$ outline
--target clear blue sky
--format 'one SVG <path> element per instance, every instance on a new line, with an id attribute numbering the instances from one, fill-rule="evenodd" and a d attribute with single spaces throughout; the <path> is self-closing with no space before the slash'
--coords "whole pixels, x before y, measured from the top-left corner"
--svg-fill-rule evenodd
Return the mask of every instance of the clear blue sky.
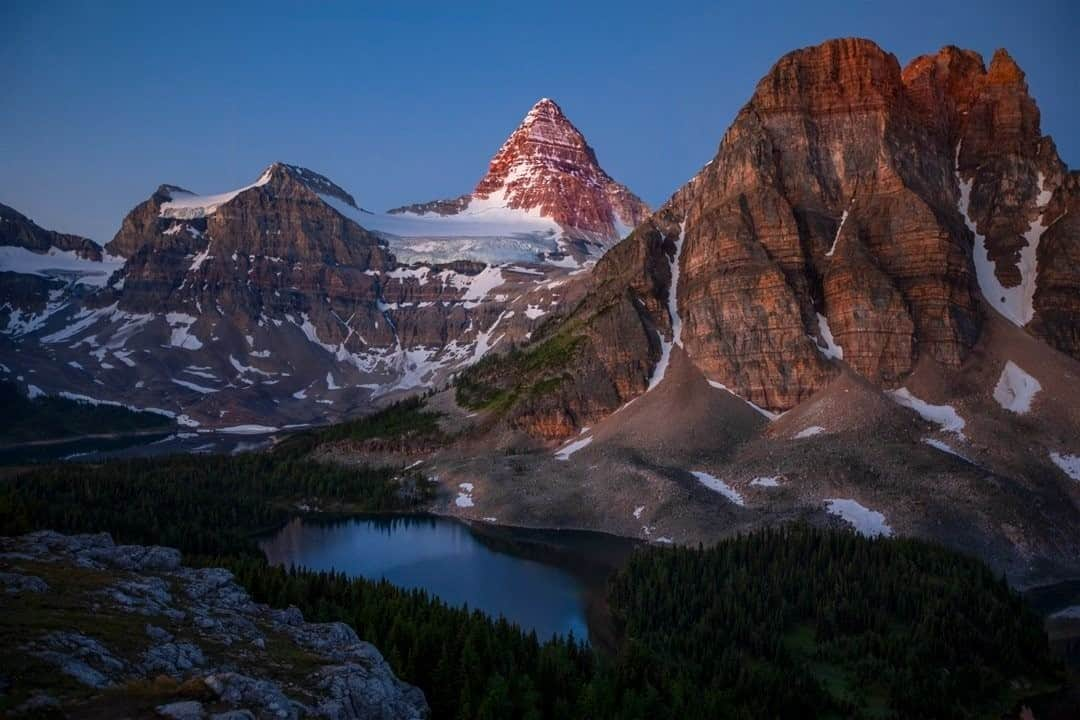
<path id="1" fill-rule="evenodd" d="M 48 0 L 0 1 L 0 70 L 4 99 L 0 120 L 0 198 L 45 226 L 108 241 L 126 212 L 165 181 L 201 192 L 223 191 L 251 181 L 266 164 L 278 159 L 308 166 L 333 178 L 371 209 L 456 195 L 469 190 L 485 170 L 487 161 L 535 100 L 544 95 L 556 99 L 593 145 L 604 168 L 652 204 L 660 203 L 713 155 L 724 130 L 773 61 L 789 50 L 841 36 L 869 36 L 904 62 L 949 43 L 972 48 L 988 59 L 996 47 L 1007 47 L 1025 71 L 1042 113 L 1044 131 L 1054 136 L 1066 164 L 1080 166 L 1080 8 L 1076 0 L 830 2 L 798 0 L 735 2 L 456 2 L 302 3 L 102 2 L 61 3 Z"/>

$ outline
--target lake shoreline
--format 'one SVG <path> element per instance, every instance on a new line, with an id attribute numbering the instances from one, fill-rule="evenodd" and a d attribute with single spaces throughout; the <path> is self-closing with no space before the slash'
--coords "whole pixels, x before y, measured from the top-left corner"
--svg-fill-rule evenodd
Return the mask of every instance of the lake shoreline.
<path id="1" fill-rule="evenodd" d="M 607 603 L 607 580 L 641 543 L 611 534 L 592 531 L 542 530 L 484 523 L 470 523 L 459 518 L 426 512 L 349 513 L 297 512 L 283 526 L 259 533 L 259 546 L 270 565 L 302 567 L 314 571 L 331 570 L 371 580 L 383 579 L 404 590 L 422 589 L 452 606 L 467 605 L 494 617 L 500 616 L 543 639 L 553 634 L 573 635 L 606 654 L 617 650 L 616 632 Z"/>

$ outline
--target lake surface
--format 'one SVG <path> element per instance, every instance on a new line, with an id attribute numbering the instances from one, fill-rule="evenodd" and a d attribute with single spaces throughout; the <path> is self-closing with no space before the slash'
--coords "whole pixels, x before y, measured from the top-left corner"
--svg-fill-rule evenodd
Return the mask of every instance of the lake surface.
<path id="1" fill-rule="evenodd" d="M 494 526 L 472 526 L 449 518 L 421 515 L 410 516 L 367 516 L 332 522 L 295 519 L 260 545 L 270 563 L 319 570 L 335 570 L 358 578 L 385 579 L 403 588 L 422 588 L 451 605 L 479 609 L 495 617 L 501 616 L 544 639 L 556 634 L 604 640 L 603 588 L 608 573 L 632 551 L 633 542 L 597 533 L 527 530 Z"/>

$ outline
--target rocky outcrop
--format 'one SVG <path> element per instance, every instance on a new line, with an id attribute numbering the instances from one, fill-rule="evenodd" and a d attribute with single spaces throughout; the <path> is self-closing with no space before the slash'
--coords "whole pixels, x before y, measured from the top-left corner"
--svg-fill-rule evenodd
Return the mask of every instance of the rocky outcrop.
<path id="1" fill-rule="evenodd" d="M 486 209 L 493 207 L 530 212 L 556 221 L 571 239 L 608 246 L 622 237 L 622 229 L 636 226 L 648 213 L 648 207 L 624 186 L 613 180 L 599 165 L 595 153 L 579 130 L 573 125 L 554 101 L 544 98 L 534 105 L 519 126 L 508 138 L 491 160 L 488 171 L 471 194 L 452 199 L 395 208 L 390 213 L 455 215 L 481 206 Z"/>
<path id="2" fill-rule="evenodd" d="M 4 685 L 17 715 L 47 705 L 103 714 L 123 689 L 153 679 L 156 691 L 143 690 L 130 698 L 131 711 L 174 717 L 334 718 L 421 719 L 429 715 L 422 692 L 398 680 L 378 651 L 342 623 L 307 623 L 296 608 L 277 610 L 254 603 L 226 570 L 181 567 L 179 552 L 164 547 L 116 546 L 107 534 L 67 536 L 46 531 L 13 538 L 0 538 L 0 585 L 0 606 L 8 617 L 26 617 L 14 636 L 6 639 L 6 650 L 24 656 L 29 670 Z M 69 687 L 33 674 L 38 666 L 73 680 L 74 688 L 58 696 L 55 689 Z M 62 631 L 48 609 L 27 610 L 31 601 L 36 608 L 63 607 Z"/>

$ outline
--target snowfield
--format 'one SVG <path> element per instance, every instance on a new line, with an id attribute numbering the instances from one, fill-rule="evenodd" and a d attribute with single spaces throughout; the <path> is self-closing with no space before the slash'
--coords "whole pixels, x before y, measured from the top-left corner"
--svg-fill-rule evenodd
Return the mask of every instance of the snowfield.
<path id="1" fill-rule="evenodd" d="M 502 198 L 494 195 L 486 200 L 473 200 L 464 211 L 454 215 L 399 213 L 373 213 L 353 207 L 341 199 L 327 195 L 318 195 L 324 202 L 339 213 L 383 238 L 400 262 L 408 264 L 422 262 L 435 264 L 464 259 L 493 264 L 520 262 L 537 262 L 547 255 L 559 252 L 563 229 L 552 219 L 540 216 L 538 212 L 511 209 L 501 206 Z"/>
<path id="2" fill-rule="evenodd" d="M 202 196 L 175 188 L 169 191 L 170 201 L 162 204 L 159 213 L 161 217 L 181 219 L 190 219 L 203 218 L 216 212 L 220 206 L 230 201 L 242 192 L 265 185 L 270 181 L 272 169 L 268 168 L 256 182 L 238 189 L 213 195 Z"/>
<path id="3" fill-rule="evenodd" d="M 76 284 L 81 284 L 93 287 L 104 287 L 112 273 L 121 268 L 127 260 L 106 254 L 103 255 L 103 261 L 99 262 L 82 258 L 73 251 L 63 251 L 54 247 L 45 253 L 36 253 L 21 247 L 0 245 L 0 271 L 27 274 L 72 281 Z"/>

